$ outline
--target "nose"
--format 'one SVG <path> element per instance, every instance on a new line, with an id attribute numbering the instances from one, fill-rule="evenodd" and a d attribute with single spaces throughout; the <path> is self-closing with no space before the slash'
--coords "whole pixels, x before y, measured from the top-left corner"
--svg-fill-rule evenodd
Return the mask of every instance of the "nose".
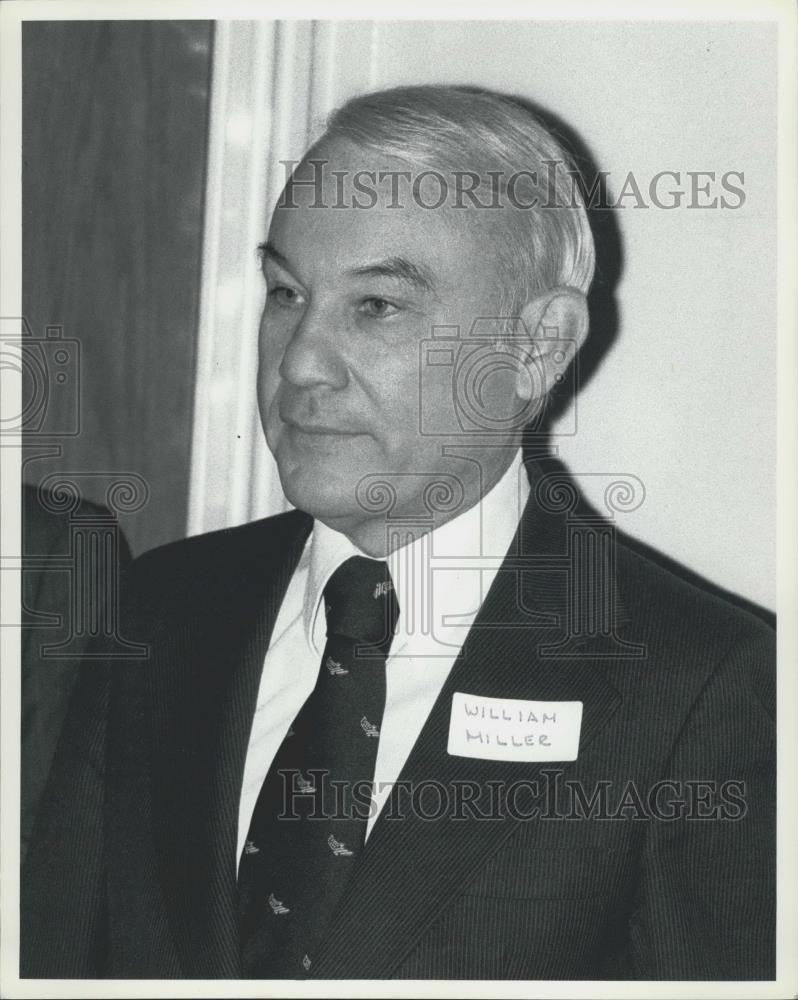
<path id="1" fill-rule="evenodd" d="M 285 348 L 279 367 L 279 374 L 285 381 L 298 388 L 310 388 L 323 385 L 335 389 L 344 388 L 348 379 L 346 366 L 340 352 L 340 338 L 335 337 L 337 326 L 333 318 L 321 309 L 309 307 L 295 327 Z"/>

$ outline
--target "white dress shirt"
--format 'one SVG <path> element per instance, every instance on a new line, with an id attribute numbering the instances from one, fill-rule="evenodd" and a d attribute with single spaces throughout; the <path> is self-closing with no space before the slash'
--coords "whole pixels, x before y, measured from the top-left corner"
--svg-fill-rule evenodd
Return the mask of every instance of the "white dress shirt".
<path id="1" fill-rule="evenodd" d="M 367 837 L 428 716 L 514 536 L 521 513 L 529 495 L 529 486 L 519 450 L 507 471 L 481 501 L 442 526 L 399 548 L 386 557 L 401 611 L 386 667 L 386 701 L 375 766 L 373 806 L 367 827 Z M 334 571 L 352 555 L 365 555 L 347 537 L 316 520 L 279 610 L 264 663 L 245 764 L 238 819 L 238 859 L 241 854 L 262 783 L 288 729 L 315 686 L 326 640 L 326 624 L 322 606 L 323 590 Z"/>

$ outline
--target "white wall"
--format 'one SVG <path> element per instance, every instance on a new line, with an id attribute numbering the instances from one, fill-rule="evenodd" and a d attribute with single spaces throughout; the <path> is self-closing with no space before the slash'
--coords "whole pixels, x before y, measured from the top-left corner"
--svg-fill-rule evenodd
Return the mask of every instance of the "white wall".
<path id="1" fill-rule="evenodd" d="M 574 472 L 632 473 L 646 485 L 646 502 L 620 522 L 624 529 L 719 584 L 768 607 L 775 608 L 775 145 L 776 31 L 771 24 L 718 22 L 656 24 L 598 22 L 324 22 L 294 28 L 292 62 L 304 93 L 310 85 L 309 116 L 315 119 L 357 91 L 412 82 L 475 83 L 525 95 L 562 117 L 577 130 L 616 189 L 631 170 L 643 187 L 660 170 L 689 171 L 745 171 L 745 204 L 737 210 L 633 208 L 631 200 L 617 213 L 624 249 L 624 271 L 617 291 L 620 333 L 597 373 L 578 399 L 578 434 L 561 439 L 561 454 Z M 260 470 L 250 484 L 246 502 L 229 503 L 219 492 L 231 439 L 206 434 L 195 441 L 196 466 L 211 452 L 222 475 L 213 489 L 195 489 L 191 529 L 197 531 L 258 516 L 280 506 L 271 467 L 255 423 L 240 426 Z M 218 372 L 198 381 L 198 416 L 202 415 Z M 209 193 L 231 181 L 211 167 Z M 271 125 L 285 119 L 286 108 L 272 99 Z M 279 159 L 277 146 L 264 142 L 264 166 Z M 277 59 L 288 36 L 276 30 L 272 59 Z M 233 335 L 255 337 L 255 327 Z M 252 375 L 239 368 L 239 380 Z"/>

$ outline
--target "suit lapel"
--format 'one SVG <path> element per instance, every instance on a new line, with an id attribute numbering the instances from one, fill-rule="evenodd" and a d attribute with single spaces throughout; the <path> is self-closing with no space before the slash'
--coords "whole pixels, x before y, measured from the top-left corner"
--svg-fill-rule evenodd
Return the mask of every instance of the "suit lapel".
<path id="1" fill-rule="evenodd" d="M 167 649 L 165 662 L 152 681 L 152 710 L 156 718 L 152 774 L 153 802 L 162 881 L 179 954 L 187 977 L 240 977 L 236 903 L 236 845 L 239 797 L 246 752 L 264 659 L 278 611 L 312 525 L 309 517 L 294 511 L 278 527 L 266 521 L 261 535 L 253 535 L 254 526 L 241 530 L 239 548 L 229 547 L 222 564 L 210 566 L 216 575 L 212 609 L 206 600 L 197 600 L 197 620 L 175 633 L 178 639 Z"/>
<path id="2" fill-rule="evenodd" d="M 508 816 L 503 802 L 497 809 L 490 804 L 490 782 L 504 788 L 516 781 L 541 781 L 541 769 L 554 766 L 566 771 L 568 764 L 516 763 L 449 756 L 447 746 L 452 696 L 455 691 L 482 696 L 583 702 L 580 754 L 615 712 L 621 700 L 598 661 L 583 654 L 566 659 L 546 652 L 563 640 L 568 574 L 561 565 L 565 533 L 563 513 L 543 510 L 535 500 L 533 477 L 533 492 L 510 550 L 400 776 L 399 783 L 412 787 L 433 780 L 448 791 L 464 782 L 476 783 L 483 791 L 478 805 L 495 819 L 485 820 L 466 813 L 464 819 L 432 821 L 413 814 L 409 799 L 394 792 L 374 826 L 357 869 L 329 933 L 313 961 L 313 975 L 323 978 L 388 978 L 447 904 L 473 877 L 490 856 L 522 821 Z M 391 820 L 391 810 L 404 818 Z"/>

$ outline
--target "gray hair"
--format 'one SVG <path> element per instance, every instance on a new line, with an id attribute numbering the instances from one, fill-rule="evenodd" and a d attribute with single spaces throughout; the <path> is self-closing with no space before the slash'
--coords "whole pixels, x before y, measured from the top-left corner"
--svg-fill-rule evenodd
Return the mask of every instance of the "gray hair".
<path id="1" fill-rule="evenodd" d="M 536 207 L 528 209 L 513 207 L 511 224 L 504 228 L 500 257 L 508 275 L 509 288 L 503 304 L 517 314 L 527 301 L 552 288 L 565 285 L 587 294 L 595 269 L 595 250 L 581 186 L 582 180 L 570 154 L 521 99 L 480 88 L 461 86 L 426 85 L 399 87 L 356 96 L 331 114 L 322 140 L 342 138 L 364 148 L 431 170 L 469 171 L 478 174 L 483 186 L 491 173 L 506 192 L 508 179 L 514 177 L 515 200 L 530 204 L 536 199 Z"/>

